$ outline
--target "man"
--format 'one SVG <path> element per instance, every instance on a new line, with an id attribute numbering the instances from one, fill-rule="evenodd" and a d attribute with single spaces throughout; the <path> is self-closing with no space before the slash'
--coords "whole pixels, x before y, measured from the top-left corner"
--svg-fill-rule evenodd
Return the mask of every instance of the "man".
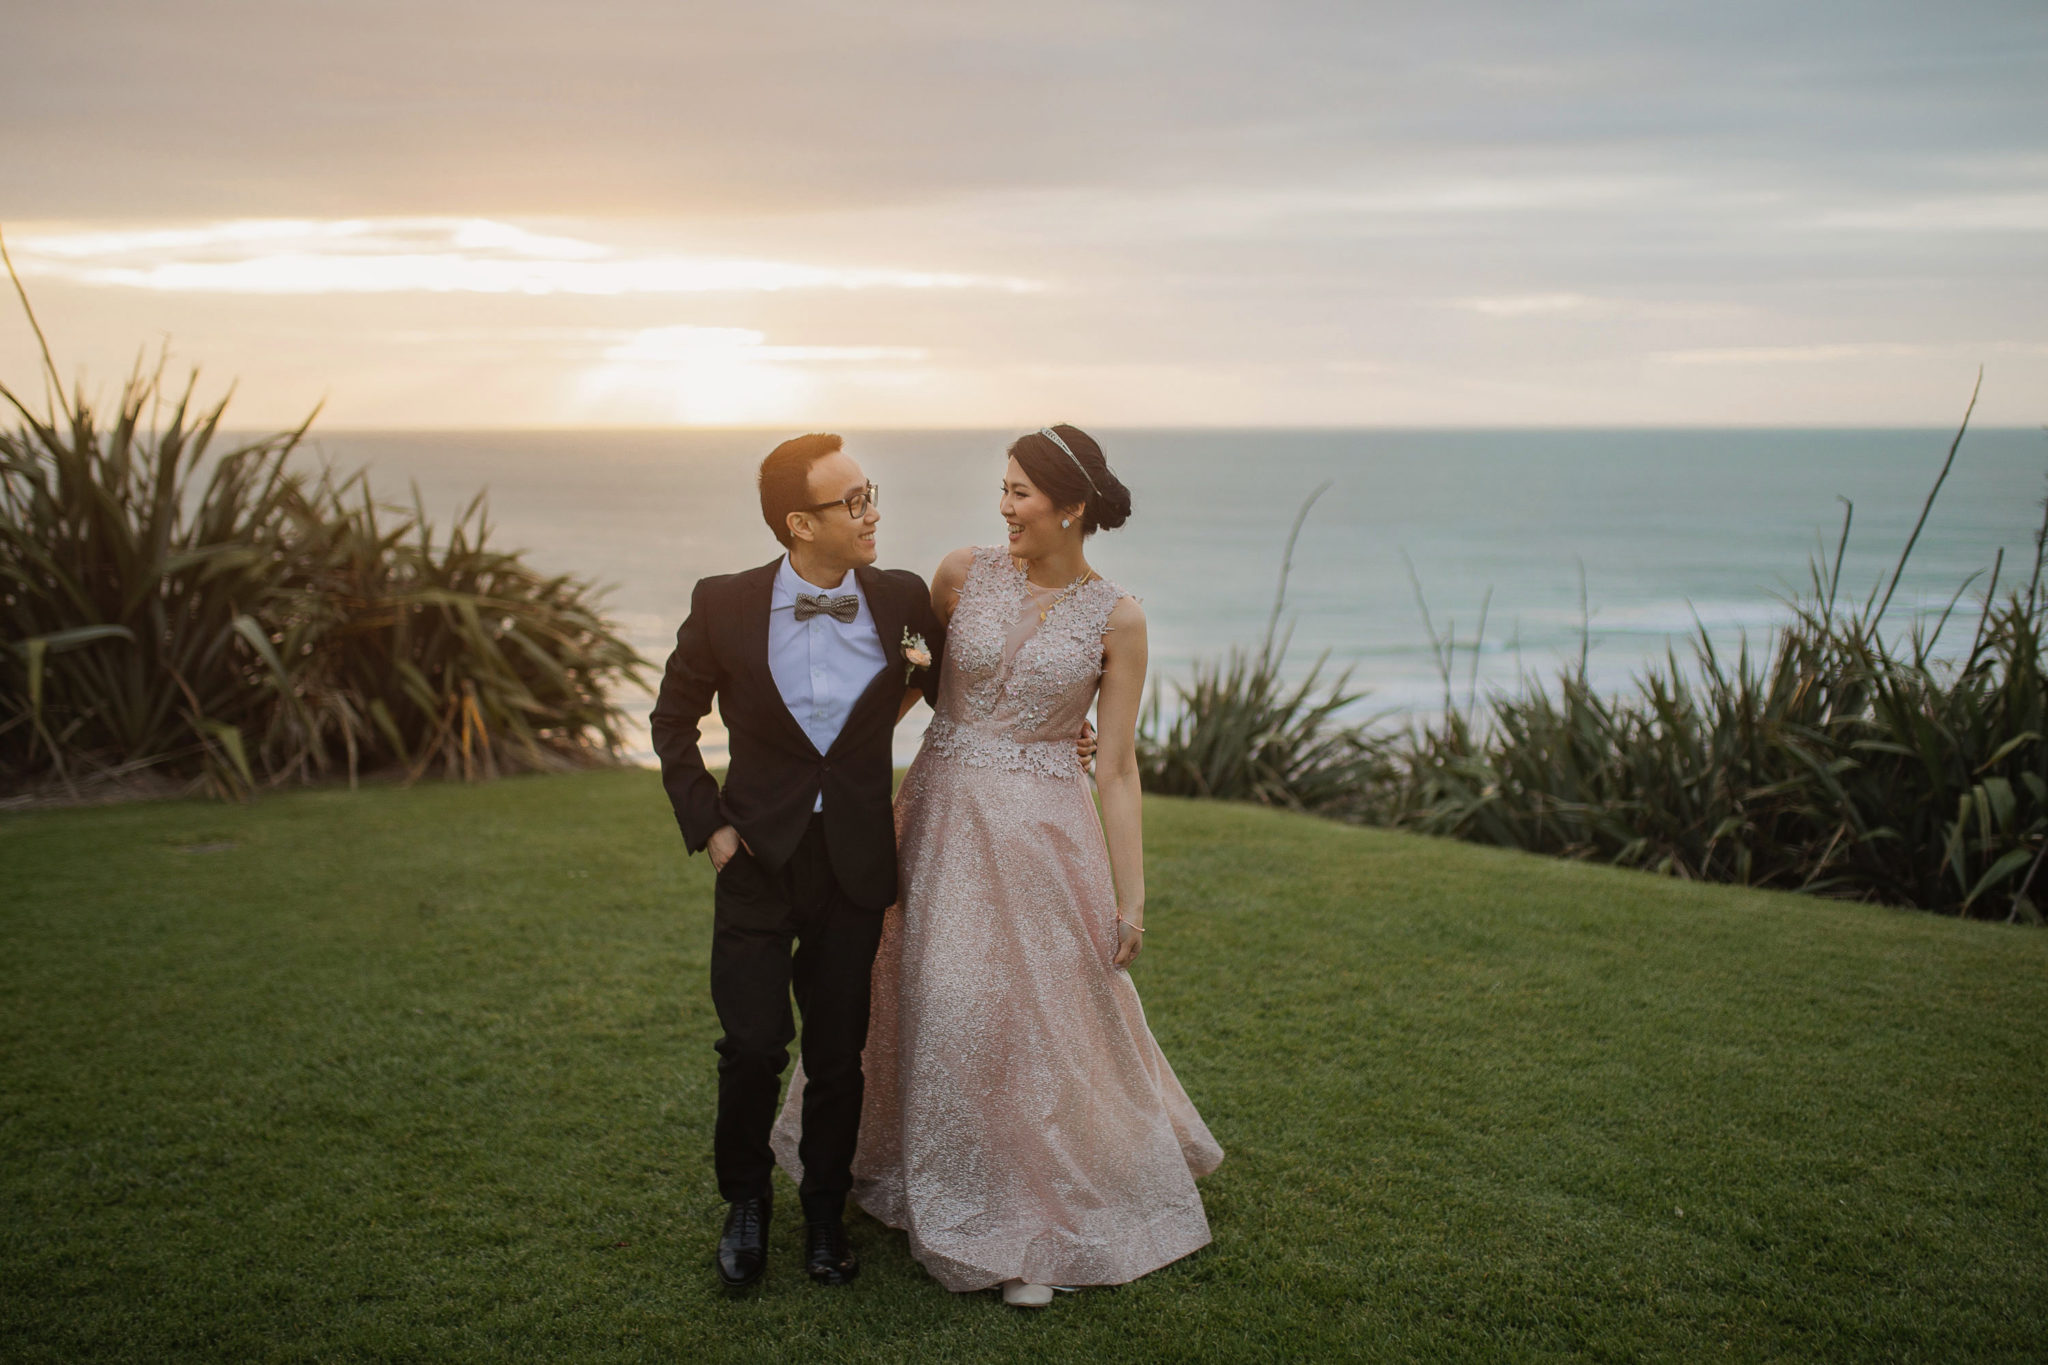
<path id="1" fill-rule="evenodd" d="M 944 634 L 923 579 L 908 571 L 875 569 L 876 490 L 836 435 L 813 434 L 783 442 L 762 462 L 758 481 L 762 515 L 787 553 L 758 569 L 698 581 L 652 715 L 652 734 L 668 794 L 689 852 L 708 850 L 716 872 L 710 985 L 721 1026 L 713 1164 L 728 1213 L 715 1260 L 726 1287 L 742 1290 L 763 1278 L 772 1205 L 770 1132 L 792 1037 L 791 989 L 803 1018 L 802 1207 L 808 1225 L 806 1271 L 820 1284 L 847 1284 L 859 1269 L 842 1224 L 864 1093 L 860 1058 L 868 1027 L 870 975 L 886 908 L 897 896 L 892 800 L 892 730 L 918 690 L 935 701 Z M 698 748 L 699 726 L 716 697 L 730 738 L 724 789 L 707 772 Z"/>

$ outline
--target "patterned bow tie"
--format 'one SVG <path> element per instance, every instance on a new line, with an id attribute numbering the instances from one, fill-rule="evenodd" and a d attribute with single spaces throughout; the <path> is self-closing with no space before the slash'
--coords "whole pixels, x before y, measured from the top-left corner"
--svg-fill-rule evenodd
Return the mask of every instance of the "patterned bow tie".
<path id="1" fill-rule="evenodd" d="M 858 610 L 859 600 L 856 595 L 850 594 L 835 597 L 797 593 L 795 597 L 795 621 L 802 622 L 822 614 L 829 615 L 841 623 L 849 624 L 854 621 Z"/>

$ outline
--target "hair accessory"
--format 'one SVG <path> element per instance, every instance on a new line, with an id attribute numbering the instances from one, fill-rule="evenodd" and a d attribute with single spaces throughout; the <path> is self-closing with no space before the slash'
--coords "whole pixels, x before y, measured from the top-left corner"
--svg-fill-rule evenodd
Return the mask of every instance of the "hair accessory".
<path id="1" fill-rule="evenodd" d="M 1050 440 L 1065 453 L 1083 475 L 1091 491 L 1099 497 L 1100 493 L 1085 467 L 1073 451 L 1061 437 L 1049 427 L 1040 428 L 1040 433 Z"/>

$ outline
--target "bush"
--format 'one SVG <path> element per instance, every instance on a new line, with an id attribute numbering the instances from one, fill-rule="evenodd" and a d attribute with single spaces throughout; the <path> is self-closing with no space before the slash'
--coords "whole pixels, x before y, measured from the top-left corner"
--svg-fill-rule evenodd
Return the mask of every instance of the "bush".
<path id="1" fill-rule="evenodd" d="M 1935 649 L 1969 583 L 1963 585 L 1937 620 L 1911 622 L 1902 639 L 1883 633 L 1886 610 L 1967 428 L 1967 414 L 1886 587 L 1860 607 L 1842 607 L 1837 588 L 1854 509 L 1845 520 L 1834 558 L 1813 561 L 1809 589 L 1791 602 L 1793 617 L 1762 661 L 1743 647 L 1732 662 L 1719 656 L 1703 630 L 1693 639 L 1690 676 L 1675 657 L 1639 676 L 1631 694 L 1604 699 L 1589 685 L 1582 660 L 1557 676 L 1555 694 L 1536 684 L 1490 698 L 1483 727 L 1453 713 L 1404 737 L 1398 822 L 1418 830 L 1709 880 L 1791 889 L 1969 915 L 2040 923 L 2036 874 L 2048 841 L 2048 675 L 2043 665 L 2042 549 L 2048 544 L 2048 500 L 2030 577 L 1999 597 L 2002 556 L 1992 565 L 1969 649 L 1958 658 L 1939 658 Z"/>
<path id="2" fill-rule="evenodd" d="M 381 768 L 469 777 L 608 761 L 619 749 L 621 713 L 606 693 L 646 666 L 598 611 L 596 590 L 573 577 L 540 575 L 517 554 L 491 549 L 481 496 L 439 537 L 423 513 L 380 507 L 362 477 L 287 469 L 307 426 L 210 455 L 227 401 L 195 415 L 191 386 L 166 403 L 160 375 L 137 368 L 109 421 L 80 391 L 69 401 L 54 387 L 42 417 L 1 384 L 22 425 L 0 436 L 0 613 L 9 647 L 0 652 L 0 786 L 10 790 L 198 789 L 240 797 L 261 786 Z"/>
<path id="3" fill-rule="evenodd" d="M 1350 669 L 1324 683 L 1327 650 L 1300 684 L 1288 688 L 1282 677 L 1289 636 L 1276 636 L 1294 545 L 1309 510 L 1330 485 L 1326 483 L 1310 494 L 1297 514 L 1286 543 L 1272 617 L 1258 652 L 1232 649 L 1227 664 L 1196 663 L 1192 687 L 1176 684 L 1177 706 L 1170 722 L 1165 719 L 1157 680 L 1139 727 L 1137 752 L 1143 789 L 1166 794 L 1250 801 L 1343 818 L 1362 818 L 1368 799 L 1385 789 L 1388 741 L 1340 717 L 1365 695 L 1349 690 Z"/>
<path id="4" fill-rule="evenodd" d="M 1393 734 L 1344 720 L 1349 673 L 1316 695 L 1317 672 L 1292 692 L 1282 687 L 1270 629 L 1261 655 L 1234 654 L 1227 669 L 1199 665 L 1178 718 L 1162 731 L 1156 690 L 1140 745 L 1151 789 L 1288 804 L 1350 819 L 1692 878 L 1795 890 L 1981 917 L 2041 923 L 2041 867 L 2048 845 L 2048 667 L 2044 667 L 2043 549 L 2048 549 L 2048 500 L 2030 576 L 2000 596 L 2003 556 L 1992 564 L 1968 650 L 1953 658 L 1936 653 L 1969 582 L 1936 619 L 1911 621 L 1901 636 L 1883 629 L 1892 596 L 1967 429 L 1967 414 L 1886 587 L 1860 606 L 1842 603 L 1837 587 L 1851 522 L 1847 517 L 1835 553 L 1812 562 L 1809 588 L 1791 601 L 1792 619 L 1760 658 L 1744 644 L 1727 660 L 1701 629 L 1683 666 L 1675 650 L 1619 696 L 1603 696 L 1590 684 L 1583 653 L 1548 685 L 1538 678 L 1461 710 L 1452 698 L 1453 643 L 1435 641 L 1446 694 L 1442 715 Z"/>
<path id="5" fill-rule="evenodd" d="M 1178 705 L 1171 722 L 1164 721 L 1157 684 L 1141 721 L 1138 746 L 1141 783 L 1146 790 L 1167 794 L 1242 800 L 1345 818 L 1362 816 L 1368 800 L 1391 770 L 1387 756 L 1389 742 L 1340 719 L 1340 714 L 1365 695 L 1348 690 L 1350 670 L 1323 684 L 1324 657 L 1291 689 L 1282 680 L 1285 640 L 1254 653 L 1235 648 L 1224 666 L 1197 662 L 1192 687 L 1176 685 Z"/>
<path id="6" fill-rule="evenodd" d="M 1597 696 L 1580 666 L 1559 673 L 1554 691 L 1537 686 L 1490 699 L 1483 729 L 1456 715 L 1410 732 L 1399 755 L 1406 788 L 1401 824 L 1423 831 L 1700 878 L 2035 922 L 2041 918 L 2029 879 L 2048 835 L 2048 689 L 2043 669 L 2039 571 L 2029 590 L 1987 600 L 1968 653 L 1952 662 L 1931 657 L 1940 627 L 1912 629 L 1902 645 L 1886 642 L 1871 611 L 1836 615 L 1822 592 L 1794 603 L 1795 616 L 1764 661 L 1743 650 L 1726 662 L 1702 632 L 1693 642 L 1691 681 L 1674 656 L 1638 678 L 1631 695 Z"/>

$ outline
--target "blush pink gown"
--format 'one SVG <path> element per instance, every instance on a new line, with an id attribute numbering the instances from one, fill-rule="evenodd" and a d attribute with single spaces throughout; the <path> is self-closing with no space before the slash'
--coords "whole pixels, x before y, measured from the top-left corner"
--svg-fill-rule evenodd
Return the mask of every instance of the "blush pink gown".
<path id="1" fill-rule="evenodd" d="M 1211 1237 L 1194 1178 L 1216 1170 L 1223 1156 L 1150 1032 L 1130 976 L 1110 965 L 1117 943 L 1116 904 L 1103 832 L 1073 745 L 1098 686 L 1107 618 L 1123 592 L 1098 579 L 1054 607 L 1044 624 L 1006 550 L 977 550 L 950 624 L 937 713 L 895 803 L 903 895 L 888 912 L 876 963 L 854 1199 L 878 1220 L 907 1231 L 913 1255 L 946 1289 L 970 1292 L 1012 1279 L 1066 1286 L 1126 1283 L 1205 1246 Z M 779 1162 L 796 1177 L 800 1065 L 773 1137 Z"/>

